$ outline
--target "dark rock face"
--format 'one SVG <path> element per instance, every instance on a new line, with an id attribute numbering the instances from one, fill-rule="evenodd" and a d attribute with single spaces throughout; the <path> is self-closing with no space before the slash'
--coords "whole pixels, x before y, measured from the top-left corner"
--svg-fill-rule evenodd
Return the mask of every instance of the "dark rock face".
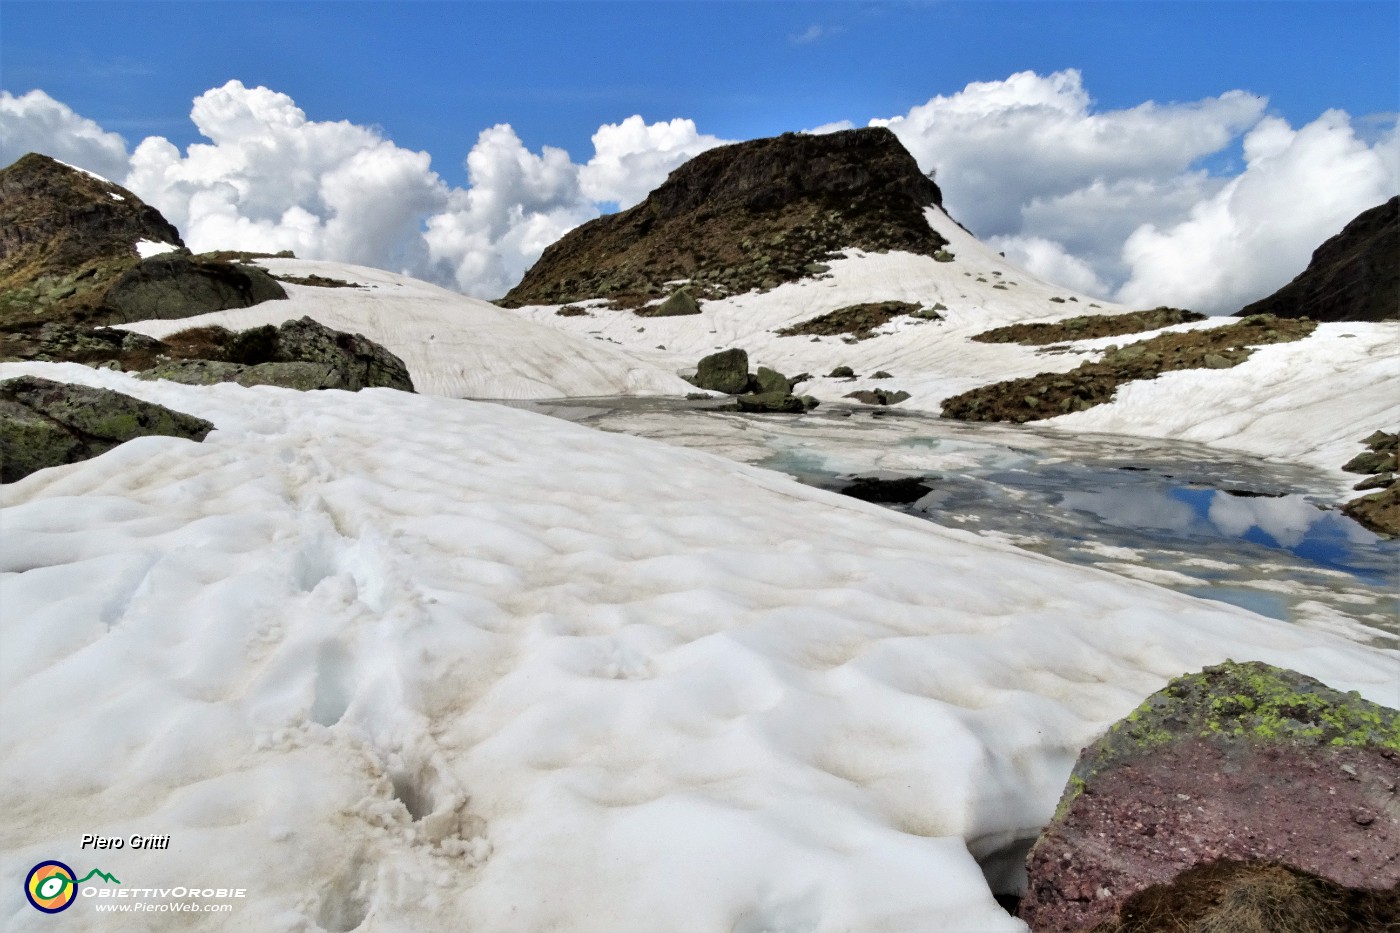
<path id="1" fill-rule="evenodd" d="M 235 334 L 210 328 L 199 331 L 200 339 L 191 343 L 200 348 L 201 357 L 167 361 L 140 373 L 142 378 L 202 385 L 233 381 L 242 385 L 275 385 L 302 390 L 335 389 L 357 391 L 363 388 L 385 387 L 414 392 L 411 378 L 403 361 L 380 345 L 358 334 L 349 334 L 331 329 L 307 317 L 275 327 L 268 325 Z"/>
<path id="2" fill-rule="evenodd" d="M 790 134 L 731 145 L 704 152 L 675 170 L 644 202 L 625 211 L 585 223 L 548 248 L 522 281 L 501 300 L 501 305 L 558 304 L 606 296 L 622 307 L 637 307 L 665 294 L 664 282 L 690 278 L 695 296 L 705 298 L 776 286 L 812 274 L 832 252 L 851 247 L 867 250 L 903 250 L 931 256 L 946 243 L 928 227 L 922 210 L 941 203 L 941 193 L 888 129 L 868 128 L 817 136 Z"/>
<path id="3" fill-rule="evenodd" d="M 1029 886 L 1018 913 L 1036 931 L 1128 930 L 1121 912 L 1133 894 L 1171 884 L 1184 872 L 1225 859 L 1251 866 L 1282 866 L 1354 892 L 1386 892 L 1400 884 L 1400 818 L 1397 814 L 1397 785 L 1400 781 L 1400 714 L 1297 673 L 1256 662 L 1227 663 L 1175 679 L 1081 753 L 1056 814 L 1028 856 Z"/>
<path id="4" fill-rule="evenodd" d="M 1400 434 L 1388 433 L 1378 430 L 1362 441 L 1369 450 L 1359 454 L 1341 468 L 1347 471 L 1369 476 L 1354 487 L 1357 491 L 1375 489 L 1381 491 L 1349 501 L 1342 506 L 1342 512 L 1374 532 L 1400 537 L 1400 482 L 1397 478 L 1397 456 L 1400 452 Z"/>
<path id="5" fill-rule="evenodd" d="M 1273 294 L 1242 309 L 1237 316 L 1266 313 L 1286 318 L 1306 317 L 1320 321 L 1376 321 L 1400 319 L 1400 195 L 1357 216 L 1341 232 L 1318 247 L 1306 269 L 1291 282 Z"/>
<path id="6" fill-rule="evenodd" d="M 693 382 L 699 388 L 731 394 L 738 394 L 746 390 L 749 378 L 747 353 L 738 347 L 708 355 L 700 360 Z"/>
<path id="7" fill-rule="evenodd" d="M 1251 355 L 1253 347 L 1304 339 L 1318 326 L 1312 320 L 1282 320 L 1269 315 L 1255 315 L 1232 324 L 1203 330 L 1163 334 L 1119 348 L 1109 346 L 1101 360 L 1086 362 L 1066 373 L 1044 373 L 978 387 L 942 401 L 942 417 L 973 421 L 1009 421 L 1022 423 L 1079 411 L 1112 401 L 1120 383 L 1154 378 L 1163 372 L 1196 368 L 1221 369 L 1236 366 Z"/>
<path id="8" fill-rule="evenodd" d="M 0 482 L 13 482 L 43 468 L 85 460 L 98 455 L 132 438 L 150 435 L 165 435 L 201 441 L 214 426 L 207 421 L 108 390 L 72 385 L 27 376 L 0 382 Z"/>
<path id="9" fill-rule="evenodd" d="M 287 299 L 286 291 L 264 270 L 248 264 L 200 260 L 181 254 L 163 254 L 145 259 L 122 274 L 105 295 L 102 310 L 103 323 L 126 323 L 141 320 L 186 318 L 213 311 L 246 307 L 269 300 Z"/>

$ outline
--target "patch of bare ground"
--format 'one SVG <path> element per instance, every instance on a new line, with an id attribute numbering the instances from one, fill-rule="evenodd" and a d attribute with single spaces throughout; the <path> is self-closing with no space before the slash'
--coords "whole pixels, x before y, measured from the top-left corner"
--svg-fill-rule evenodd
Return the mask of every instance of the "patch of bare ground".
<path id="1" fill-rule="evenodd" d="M 1251 355 L 1253 347 L 1294 341 L 1309 336 L 1318 325 L 1309 319 L 1282 320 L 1269 315 L 1255 315 L 1234 324 L 1203 330 L 1164 334 L 1119 348 L 1109 347 L 1100 361 L 1087 362 L 1067 373 L 1045 373 L 979 387 L 943 401 L 942 417 L 968 421 L 1006 421 L 1022 423 L 1087 409 L 1112 401 L 1119 385 L 1136 380 L 1154 378 L 1164 372 L 1189 369 L 1226 369 L 1239 364 Z"/>
<path id="2" fill-rule="evenodd" d="M 852 305 L 837 309 L 796 325 L 775 331 L 778 336 L 825 336 L 852 335 L 859 341 L 875 336 L 874 330 L 900 317 L 911 315 L 931 319 L 940 319 L 940 315 L 917 304 L 897 301 L 887 301 Z"/>
<path id="3" fill-rule="evenodd" d="M 1054 322 L 1017 324 L 993 329 L 973 336 L 973 340 L 986 343 L 1017 343 L 1022 345 L 1041 346 L 1064 341 L 1083 340 L 1150 331 L 1177 324 L 1203 320 L 1207 316 L 1193 311 L 1159 306 L 1155 309 L 1112 315 L 1085 315 Z"/>

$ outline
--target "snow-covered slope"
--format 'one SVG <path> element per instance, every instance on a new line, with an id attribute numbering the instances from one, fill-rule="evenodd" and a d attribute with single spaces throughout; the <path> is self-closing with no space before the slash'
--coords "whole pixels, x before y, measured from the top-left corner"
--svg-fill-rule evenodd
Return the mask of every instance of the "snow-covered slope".
<path id="1" fill-rule="evenodd" d="M 404 360 L 419 392 L 443 396 L 510 399 L 634 395 L 682 395 L 693 389 L 673 373 L 610 345 L 575 338 L 555 330 L 536 326 L 489 303 L 461 295 L 405 276 L 341 263 L 272 259 L 258 261 L 276 275 L 315 275 L 363 284 L 368 288 L 327 288 L 286 283 L 289 299 L 177 320 L 145 321 L 123 327 L 158 338 L 191 327 L 219 324 L 236 330 L 308 316 L 332 328 L 359 333 L 383 345 Z"/>
<path id="2" fill-rule="evenodd" d="M 1082 359 L 1070 355 L 1046 356 L 1019 345 L 973 343 L 967 339 L 990 328 L 1021 321 L 1052 320 L 1083 314 L 1130 310 L 1037 280 L 974 238 L 937 207 L 925 212 L 933 228 L 947 239 L 955 260 L 947 263 L 908 253 L 868 254 L 850 250 L 846 258 L 830 261 L 830 272 L 763 292 L 751 292 L 703 304 L 703 315 L 644 319 L 629 312 L 594 309 L 591 316 L 558 317 L 554 306 L 522 308 L 517 312 L 535 321 L 599 341 L 610 340 L 663 367 L 690 372 L 699 358 L 718 349 L 740 346 L 749 353 L 752 365 L 769 365 L 791 376 L 804 371 L 819 377 L 802 385 L 801 392 L 832 401 L 857 388 L 896 387 L 914 394 L 904 406 L 937 411 L 940 399 L 991 381 L 1075 367 Z M 881 336 L 847 345 L 840 337 L 777 336 L 776 331 L 852 304 L 895 300 L 946 307 L 943 323 L 900 319 L 880 330 Z M 892 380 L 847 382 L 822 378 L 844 363 L 866 378 L 881 368 L 894 374 Z"/>
<path id="3" fill-rule="evenodd" d="M 975 862 L 1046 821 L 1080 746 L 1173 675 L 1230 657 L 1284 664 L 1394 707 L 1400 702 L 1396 655 L 1013 549 L 707 455 L 494 406 L 376 389 L 352 393 L 150 383 L 72 364 L 0 364 L 0 379 L 27 372 L 116 389 L 210 419 L 219 427 L 203 444 L 144 437 L 88 462 L 42 471 L 5 488 L 0 573 L 0 848 L 5 878 L 18 879 L 41 858 L 116 874 L 124 888 L 245 887 L 231 914 L 99 914 L 86 896 L 60 920 L 70 930 L 989 931 L 1025 929 L 997 908 Z M 81 851 L 81 834 L 170 834 L 169 851 Z M 12 931 L 53 927 L 10 882 L 0 888 L 0 926 Z"/>
<path id="4" fill-rule="evenodd" d="M 798 390 L 832 403 L 856 389 L 903 389 L 913 396 L 901 408 L 938 411 L 942 400 L 973 387 L 1043 372 L 1068 371 L 1108 347 L 1138 340 L 1148 335 L 1128 335 L 1073 343 L 1071 352 L 1045 353 L 1036 347 L 972 342 L 971 336 L 1007 324 L 1134 310 L 1043 282 L 977 240 L 936 207 L 926 215 L 956 258 L 950 264 L 906 253 L 854 254 L 833 262 L 828 276 L 704 303 L 701 316 L 642 319 L 630 313 L 597 309 L 588 317 L 557 317 L 552 306 L 521 309 L 532 320 L 598 340 L 611 340 L 663 368 L 689 372 L 702 355 L 734 345 L 748 350 L 752 365 L 768 365 L 792 376 L 805 371 L 817 376 Z M 1325 324 L 1306 341 L 1258 348 L 1250 359 L 1233 369 L 1176 372 L 1120 389 L 1116 402 L 1041 423 L 1059 429 L 1193 440 L 1291 462 L 1303 462 L 1329 472 L 1339 491 L 1352 485 L 1338 467 L 1360 450 L 1356 442 L 1378 428 L 1395 429 L 1400 417 L 1400 323 Z M 895 321 L 870 339 L 847 344 L 839 337 L 779 337 L 777 330 L 851 304 L 890 300 L 946 305 L 945 322 Z M 1193 330 L 1228 325 L 1234 319 L 1214 318 L 1161 331 Z M 862 377 L 854 381 L 825 378 L 837 365 L 849 365 Z M 880 369 L 894 378 L 870 379 Z"/>

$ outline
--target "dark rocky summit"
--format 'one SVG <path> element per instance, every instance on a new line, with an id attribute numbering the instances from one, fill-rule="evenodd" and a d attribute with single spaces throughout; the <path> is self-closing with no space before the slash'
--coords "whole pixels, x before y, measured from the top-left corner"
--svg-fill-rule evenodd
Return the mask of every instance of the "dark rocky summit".
<path id="1" fill-rule="evenodd" d="M 136 437 L 154 435 L 179 437 L 200 441 L 215 427 L 207 421 L 109 390 L 67 384 L 26 376 L 0 382 L 0 482 L 13 482 L 43 468 L 90 459 Z"/>
<path id="2" fill-rule="evenodd" d="M 1356 456 L 1341 467 L 1345 471 L 1361 474 L 1368 477 L 1355 485 L 1356 490 L 1380 490 L 1345 503 L 1341 508 L 1344 513 L 1372 531 L 1382 534 L 1400 536 L 1400 481 L 1397 469 L 1397 457 L 1400 453 L 1400 434 L 1377 431 L 1361 441 L 1369 450 Z"/>
<path id="3" fill-rule="evenodd" d="M 53 353 L 37 349 L 45 325 L 87 327 L 145 319 L 183 317 L 286 297 L 285 291 L 264 271 L 245 262 L 190 256 L 175 228 L 127 189 L 33 152 L 0 171 L 0 359 L 24 359 Z M 135 245 L 142 240 L 171 244 L 177 250 L 142 260 Z"/>
<path id="4" fill-rule="evenodd" d="M 1242 309 L 1237 316 L 1265 313 L 1287 318 L 1306 317 L 1322 322 L 1400 320 L 1400 195 L 1357 216 L 1337 235 L 1326 241 L 1314 252 L 1308 267 L 1291 282 L 1273 294 Z"/>
<path id="5" fill-rule="evenodd" d="M 703 299 L 777 285 L 827 271 L 821 262 L 837 250 L 854 247 L 868 251 L 901 250 L 932 256 L 947 244 L 926 223 L 924 208 L 941 204 L 941 192 L 887 128 L 868 128 L 823 135 L 789 134 L 730 145 L 704 152 L 675 170 L 645 201 L 625 211 L 585 223 L 552 245 L 500 303 L 510 308 L 528 304 L 560 304 L 592 298 L 609 298 L 620 307 L 637 308 L 664 297 L 669 290 L 665 283 L 688 279 L 693 296 Z"/>
<path id="6" fill-rule="evenodd" d="M 1018 913 L 1038 933 L 1145 930 L 1366 930 L 1377 915 L 1400 916 L 1400 714 L 1297 673 L 1257 662 L 1227 663 L 1173 680 L 1081 753 L 1054 818 L 1028 856 L 1029 886 Z M 1336 926 L 1304 927 L 1262 926 L 1239 913 L 1263 884 L 1289 887 L 1294 897 L 1291 910 L 1322 913 L 1350 902 L 1355 913 Z M 1150 915 L 1168 908 L 1177 915 Z"/>

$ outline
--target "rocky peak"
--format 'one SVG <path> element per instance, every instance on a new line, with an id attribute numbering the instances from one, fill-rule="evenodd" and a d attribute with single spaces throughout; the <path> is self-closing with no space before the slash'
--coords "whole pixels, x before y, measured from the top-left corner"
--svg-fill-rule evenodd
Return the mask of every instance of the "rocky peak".
<path id="1" fill-rule="evenodd" d="M 1275 293 L 1242 309 L 1238 317 L 1266 313 L 1285 318 L 1307 317 L 1323 322 L 1395 320 L 1400 317 L 1400 195 L 1358 215 L 1340 233 L 1324 242 L 1314 253 L 1307 268 L 1292 281 Z"/>
<path id="2" fill-rule="evenodd" d="M 48 357 L 52 342 L 44 336 L 49 325 L 88 326 L 157 318 L 183 317 L 286 297 L 285 291 L 265 271 L 251 265 L 191 256 L 173 225 L 128 189 L 41 154 L 29 153 L 0 172 L 0 360 Z M 143 240 L 172 245 L 172 251 L 142 259 L 136 245 Z"/>
<path id="3" fill-rule="evenodd" d="M 184 246 L 177 230 L 156 210 L 123 187 L 38 153 L 29 153 L 0 172 L 0 289 L 48 276 L 60 278 L 108 263 L 138 259 L 134 244 L 142 239 Z"/>
<path id="4" fill-rule="evenodd" d="M 637 307 L 667 294 L 666 283 L 686 278 L 700 297 L 713 297 L 777 285 L 823 271 L 819 264 L 835 251 L 853 247 L 869 251 L 902 250 L 931 256 L 947 243 L 928 227 L 923 210 L 942 203 L 940 190 L 887 128 L 867 128 L 822 135 L 787 134 L 708 150 L 681 166 L 640 205 L 581 225 L 548 248 L 501 305 L 554 304 L 604 297 L 623 307 Z"/>

